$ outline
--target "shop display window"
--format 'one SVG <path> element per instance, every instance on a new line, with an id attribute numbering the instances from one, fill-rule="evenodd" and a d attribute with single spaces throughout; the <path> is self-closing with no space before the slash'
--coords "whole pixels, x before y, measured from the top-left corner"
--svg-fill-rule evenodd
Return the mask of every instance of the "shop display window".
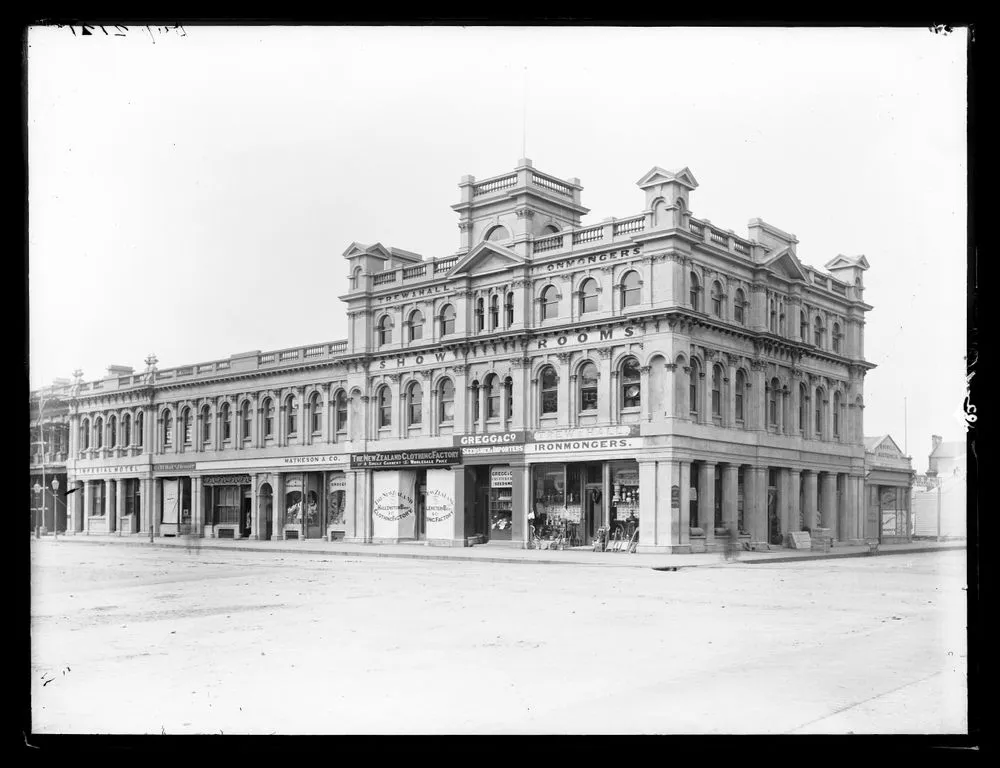
<path id="1" fill-rule="evenodd" d="M 300 525 L 302 517 L 302 492 L 297 490 L 286 493 L 286 499 L 285 504 L 286 508 L 285 521 L 285 526 Z"/>
<path id="2" fill-rule="evenodd" d="M 490 467 L 489 507 L 490 523 L 490 538 L 498 540 L 512 540 L 513 504 L 512 474 L 509 467 Z"/>

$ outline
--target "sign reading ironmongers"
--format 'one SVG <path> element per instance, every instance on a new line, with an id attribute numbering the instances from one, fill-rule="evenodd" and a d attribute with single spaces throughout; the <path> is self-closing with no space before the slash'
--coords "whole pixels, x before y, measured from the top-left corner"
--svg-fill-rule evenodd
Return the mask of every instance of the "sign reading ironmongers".
<path id="1" fill-rule="evenodd" d="M 221 486 L 248 485 L 252 483 L 250 474 L 234 474 L 232 475 L 211 475 L 203 476 L 202 481 L 204 486 Z"/>
<path id="2" fill-rule="evenodd" d="M 394 451 L 351 454 L 351 469 L 414 468 L 440 466 L 449 466 L 461 464 L 461 450 L 457 448 L 447 448 L 436 450 L 410 451 Z"/>

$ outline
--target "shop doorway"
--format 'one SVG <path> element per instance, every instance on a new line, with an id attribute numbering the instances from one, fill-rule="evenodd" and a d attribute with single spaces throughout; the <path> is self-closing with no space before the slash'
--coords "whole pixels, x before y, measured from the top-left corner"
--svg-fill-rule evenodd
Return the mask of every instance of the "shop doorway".
<path id="1" fill-rule="evenodd" d="M 260 503 L 259 518 L 260 531 L 258 537 L 264 540 L 270 540 L 273 533 L 273 499 L 272 490 L 270 484 L 265 483 L 260 487 L 259 494 Z"/>
<path id="2" fill-rule="evenodd" d="M 240 526 L 239 530 L 241 538 L 246 538 L 250 536 L 251 527 L 252 503 L 250 489 L 246 488 L 243 494 L 240 518 Z"/>
<path id="3" fill-rule="evenodd" d="M 415 481 L 416 490 L 415 505 L 415 513 L 416 517 L 414 531 L 414 538 L 419 541 L 426 541 L 426 495 L 427 487 L 426 470 L 417 470 Z"/>

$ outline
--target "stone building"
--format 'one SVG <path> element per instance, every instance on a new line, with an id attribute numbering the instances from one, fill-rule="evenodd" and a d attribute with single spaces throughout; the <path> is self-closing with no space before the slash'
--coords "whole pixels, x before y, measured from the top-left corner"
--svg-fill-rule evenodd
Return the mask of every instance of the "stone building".
<path id="1" fill-rule="evenodd" d="M 634 215 L 584 225 L 580 180 L 555 178 L 522 159 L 512 171 L 483 180 L 463 176 L 457 205 L 459 248 L 450 255 L 431 259 L 397 248 L 353 243 L 345 250 L 348 339 L 313 346 L 233 355 L 229 358 L 160 370 L 151 356 L 143 373 L 115 369 L 106 378 L 67 386 L 70 443 L 67 464 L 72 531 L 173 534 L 262 538 L 332 538 L 358 542 L 422 541 L 433 544 L 588 545 L 605 530 L 637 538 L 639 552 L 693 552 L 717 548 L 718 537 L 736 527 L 747 541 L 781 544 L 788 532 L 821 527 L 843 542 L 865 537 L 863 410 L 864 350 L 863 256 L 835 256 L 820 271 L 799 261 L 797 238 L 757 218 L 743 237 L 690 213 L 697 182 L 690 170 L 652 169 L 638 180 L 641 209 Z"/>
<path id="2" fill-rule="evenodd" d="M 915 475 L 910 457 L 905 455 L 889 434 L 865 438 L 866 458 L 866 538 L 884 543 L 904 543 L 912 540 L 913 524 L 910 504 Z"/>

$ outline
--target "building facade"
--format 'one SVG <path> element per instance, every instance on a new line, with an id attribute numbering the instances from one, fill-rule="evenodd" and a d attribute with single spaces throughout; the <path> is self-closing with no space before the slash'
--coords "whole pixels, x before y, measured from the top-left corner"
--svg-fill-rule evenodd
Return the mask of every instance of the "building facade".
<path id="1" fill-rule="evenodd" d="M 522 159 L 511 172 L 483 180 L 463 176 L 457 205 L 459 246 L 454 254 L 431 260 L 398 248 L 354 243 L 346 249 L 348 339 L 309 347 L 241 354 L 161 371 L 151 355 L 142 374 L 118 368 L 96 381 L 67 384 L 70 531 L 201 535 L 240 538 L 327 538 L 358 542 L 424 542 L 443 545 L 585 546 L 604 535 L 636 535 L 638 551 L 683 553 L 715 549 L 720 536 L 735 528 L 748 541 L 781 544 L 792 531 L 824 528 L 842 542 L 865 537 L 863 410 L 864 354 L 864 257 L 836 256 L 822 272 L 799 261 L 796 237 L 755 218 L 745 238 L 691 215 L 690 203 L 698 182 L 687 168 L 673 172 L 654 167 L 637 182 L 643 196 L 640 213 L 584 226 L 580 180 L 555 178 Z"/>
<path id="2" fill-rule="evenodd" d="M 912 541 L 913 531 L 913 521 L 911 503 L 915 475 L 910 457 L 906 456 L 889 435 L 865 438 L 866 456 L 866 518 L 865 537 L 883 543 L 903 543 Z"/>

